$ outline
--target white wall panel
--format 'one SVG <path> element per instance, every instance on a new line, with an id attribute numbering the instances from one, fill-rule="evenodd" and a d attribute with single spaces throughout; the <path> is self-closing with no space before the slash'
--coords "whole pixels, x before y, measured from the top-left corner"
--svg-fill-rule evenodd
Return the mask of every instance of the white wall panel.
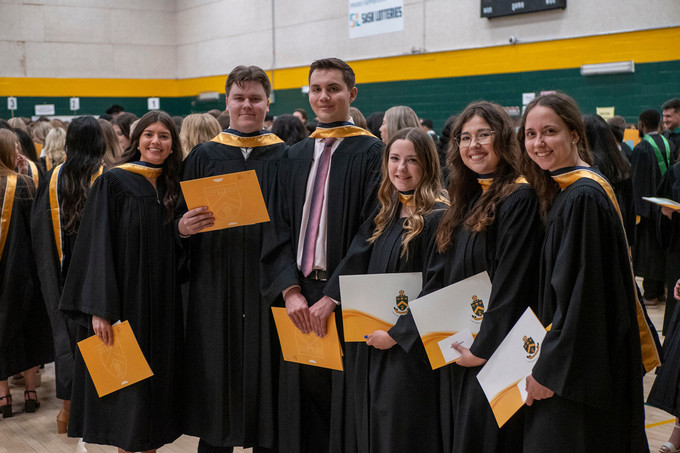
<path id="1" fill-rule="evenodd" d="M 26 76 L 31 77 L 81 77 L 85 78 L 98 77 L 109 77 L 116 73 L 113 63 L 113 46 L 109 44 L 56 43 L 35 43 L 29 42 L 25 44 Z"/>

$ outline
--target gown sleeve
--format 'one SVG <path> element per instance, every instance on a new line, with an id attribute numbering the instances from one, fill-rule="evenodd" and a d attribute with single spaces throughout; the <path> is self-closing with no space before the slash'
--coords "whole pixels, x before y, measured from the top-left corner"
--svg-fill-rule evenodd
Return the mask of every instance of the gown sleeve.
<path id="1" fill-rule="evenodd" d="M 82 216 L 71 264 L 64 286 L 59 309 L 83 325 L 88 326 L 91 315 L 95 315 L 115 322 L 121 318 L 121 301 L 115 262 L 116 250 L 116 228 L 123 191 L 118 180 L 109 171 L 96 180 L 89 193 Z"/>
<path id="2" fill-rule="evenodd" d="M 642 197 L 650 197 L 655 196 L 657 188 L 654 177 L 658 163 L 652 159 L 654 155 L 649 144 L 643 141 L 636 146 L 632 154 L 631 171 L 631 175 L 633 187 L 633 193 L 635 208 L 635 214 L 647 218 L 651 217 L 654 205 L 642 199 Z"/>
<path id="3" fill-rule="evenodd" d="M 538 293 L 538 278 L 540 259 L 540 251 L 543 243 L 544 229 L 540 216 L 539 202 L 532 189 L 518 189 L 504 200 L 498 208 L 497 218 L 494 222 L 496 226 L 496 235 L 486 235 L 495 238 L 495 244 L 488 244 L 488 249 L 493 250 L 492 262 L 489 266 L 492 288 L 488 306 L 478 333 L 470 349 L 475 356 L 486 359 L 490 357 L 528 306 L 533 306 L 536 310 Z"/>

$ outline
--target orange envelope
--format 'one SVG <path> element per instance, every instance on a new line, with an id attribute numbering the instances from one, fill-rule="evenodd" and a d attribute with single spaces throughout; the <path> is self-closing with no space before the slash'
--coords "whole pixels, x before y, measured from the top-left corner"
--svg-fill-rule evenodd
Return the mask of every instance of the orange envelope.
<path id="1" fill-rule="evenodd" d="M 240 172 L 185 181 L 180 183 L 188 208 L 192 209 L 202 206 L 208 206 L 215 216 L 215 225 L 200 232 L 217 230 L 265 222 L 270 221 L 255 170 Z"/>
<path id="2" fill-rule="evenodd" d="M 114 338 L 113 346 L 107 346 L 95 335 L 79 342 L 78 345 L 99 396 L 101 397 L 131 385 L 152 376 L 153 374 L 140 348 L 128 321 L 112 326 Z"/>
<path id="3" fill-rule="evenodd" d="M 286 309 L 282 307 L 271 307 L 277 329 L 284 360 L 309 365 L 343 371 L 342 354 L 335 319 L 335 313 L 332 313 L 328 321 L 328 330 L 326 335 L 320 339 L 312 332 L 306 335 L 301 333 L 294 325 L 287 314 Z"/>

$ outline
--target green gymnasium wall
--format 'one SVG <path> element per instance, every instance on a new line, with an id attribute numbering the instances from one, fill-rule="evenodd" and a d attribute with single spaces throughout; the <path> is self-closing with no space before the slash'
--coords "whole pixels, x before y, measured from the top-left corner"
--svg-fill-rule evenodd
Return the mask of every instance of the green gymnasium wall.
<path id="1" fill-rule="evenodd" d="M 627 74 L 591 76 L 587 77 L 581 76 L 578 68 L 514 73 L 369 83 L 358 84 L 359 94 L 353 105 L 361 110 L 366 116 L 375 111 L 383 111 L 394 105 L 410 105 L 420 117 L 433 119 L 437 131 L 441 130 L 446 119 L 451 115 L 461 111 L 469 102 L 481 99 L 492 101 L 508 107 L 513 106 L 522 108 L 522 93 L 549 90 L 560 90 L 576 98 L 583 113 L 594 113 L 597 107 L 615 107 L 615 114 L 624 116 L 628 122 L 636 122 L 638 113 L 649 108 L 660 109 L 661 104 L 672 97 L 680 97 L 680 60 L 636 64 L 635 73 Z M 103 114 L 108 107 L 116 103 L 124 106 L 126 110 L 141 116 L 147 111 L 147 99 L 140 97 L 80 97 L 80 109 L 76 114 Z M 220 95 L 219 101 L 202 102 L 192 96 L 160 98 L 161 108 L 172 115 L 186 115 L 192 113 L 224 108 L 224 95 Z M 274 115 L 292 112 L 295 108 L 302 107 L 313 117 L 306 95 L 298 88 L 277 90 L 269 111 Z M 29 96 L 17 96 L 18 109 L 13 116 L 33 116 L 35 104 L 55 104 L 55 115 L 73 115 L 69 108 L 69 97 Z M 9 118 L 13 115 L 7 108 L 6 98 L 0 98 L 0 118 Z"/>

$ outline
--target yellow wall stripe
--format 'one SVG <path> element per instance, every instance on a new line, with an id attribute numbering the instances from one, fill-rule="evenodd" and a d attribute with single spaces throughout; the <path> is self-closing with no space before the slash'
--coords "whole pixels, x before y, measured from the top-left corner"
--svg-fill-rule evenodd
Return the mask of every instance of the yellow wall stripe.
<path id="1" fill-rule="evenodd" d="M 357 75 L 357 83 L 368 83 L 482 75 L 576 68 L 584 64 L 631 60 L 640 63 L 680 60 L 677 44 L 680 40 L 680 26 L 658 29 L 575 38 L 462 50 L 362 60 L 350 62 Z M 193 96 L 205 91 L 224 92 L 225 75 L 182 79 L 100 79 L 52 78 L 0 78 L 0 96 L 70 96 L 93 97 L 176 97 Z M 307 83 L 308 66 L 267 71 L 275 89 L 286 89 L 299 88 Z"/>

